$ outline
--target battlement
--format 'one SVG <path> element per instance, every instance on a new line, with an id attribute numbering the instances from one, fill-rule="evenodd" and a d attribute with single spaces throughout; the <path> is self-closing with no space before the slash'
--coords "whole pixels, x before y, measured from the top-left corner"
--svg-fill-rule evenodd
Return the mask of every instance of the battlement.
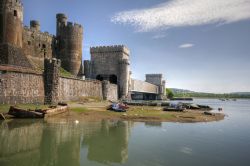
<path id="1" fill-rule="evenodd" d="M 67 22 L 67 26 L 69 27 L 82 28 L 83 28 L 82 25 L 75 23 L 71 22 Z"/>
<path id="2" fill-rule="evenodd" d="M 146 77 L 157 77 L 162 78 L 163 76 L 163 74 L 146 74 Z"/>
<path id="3" fill-rule="evenodd" d="M 40 31 L 40 28 L 38 31 L 37 29 L 35 33 L 38 35 L 46 37 L 50 37 L 51 38 L 55 36 L 46 31 L 44 32 Z M 34 29 L 30 28 L 32 27 L 25 26 L 23 27 L 24 31 L 30 32 L 34 32 Z"/>
<path id="4" fill-rule="evenodd" d="M 36 30 L 36 31 L 40 31 L 40 22 L 36 20 L 31 20 L 30 23 L 30 28 Z"/>
<path id="5" fill-rule="evenodd" d="M 66 28 L 71 31 L 80 33 L 81 35 L 83 33 L 83 29 L 82 25 L 75 23 L 71 22 L 67 22 L 67 24 L 65 28 Z"/>
<path id="6" fill-rule="evenodd" d="M 62 13 L 58 13 L 56 16 L 57 19 L 66 19 L 67 21 L 67 17 L 66 14 Z"/>
<path id="7" fill-rule="evenodd" d="M 114 45 L 112 46 L 105 46 L 91 47 L 90 50 L 91 53 L 103 53 L 118 52 L 122 52 L 129 56 L 130 52 L 128 48 L 126 46 L 122 45 Z"/>
<path id="8" fill-rule="evenodd" d="M 55 58 L 49 59 L 50 58 L 45 58 L 45 64 L 50 65 L 48 64 L 53 65 L 59 67 L 61 66 L 61 60 Z"/>

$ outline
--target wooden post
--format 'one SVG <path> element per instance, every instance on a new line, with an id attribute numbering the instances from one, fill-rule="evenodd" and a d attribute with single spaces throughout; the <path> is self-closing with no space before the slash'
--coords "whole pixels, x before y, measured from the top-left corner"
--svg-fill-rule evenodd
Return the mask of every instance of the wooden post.
<path id="1" fill-rule="evenodd" d="M 3 113 L 0 113 L 0 119 L 6 120 L 5 115 L 4 117 Z"/>

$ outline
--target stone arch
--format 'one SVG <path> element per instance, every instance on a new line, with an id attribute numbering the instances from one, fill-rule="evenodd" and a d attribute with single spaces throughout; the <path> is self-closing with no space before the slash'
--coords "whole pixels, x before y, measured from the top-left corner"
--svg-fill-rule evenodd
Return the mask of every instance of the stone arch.
<path id="1" fill-rule="evenodd" d="M 117 75 L 113 74 L 109 75 L 100 74 L 96 76 L 96 79 L 100 81 L 106 80 L 110 82 L 112 84 L 118 84 L 118 79 Z"/>
<path id="2" fill-rule="evenodd" d="M 119 83 L 118 82 L 118 79 L 116 75 L 112 74 L 114 75 L 110 75 L 109 78 L 110 83 L 115 84 Z"/>
<path id="3" fill-rule="evenodd" d="M 102 81 L 104 80 L 103 76 L 101 75 L 97 75 L 96 78 L 97 80 Z"/>

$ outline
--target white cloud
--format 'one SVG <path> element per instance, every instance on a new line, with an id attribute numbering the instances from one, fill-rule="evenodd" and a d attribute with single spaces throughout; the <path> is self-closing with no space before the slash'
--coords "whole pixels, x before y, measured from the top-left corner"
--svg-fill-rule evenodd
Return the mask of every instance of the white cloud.
<path id="1" fill-rule="evenodd" d="M 186 43 L 181 45 L 180 44 L 179 48 L 189 48 L 194 47 L 194 44 L 190 43 Z"/>
<path id="2" fill-rule="evenodd" d="M 193 26 L 217 23 L 221 24 L 227 23 L 231 23 L 243 20 L 250 19 L 250 0 L 172 0 L 169 2 L 160 4 L 160 5 L 150 8 L 126 11 L 120 12 L 115 14 L 110 20 L 115 23 L 129 24 L 136 27 L 137 31 L 145 32 L 150 31 L 174 27 Z"/>
<path id="3" fill-rule="evenodd" d="M 166 37 L 168 35 L 164 34 L 157 34 L 151 37 L 154 39 L 161 39 Z"/>
<path id="4" fill-rule="evenodd" d="M 188 147 L 181 147 L 180 152 L 184 153 L 188 155 L 192 155 L 193 153 L 193 149 L 192 149 Z"/>

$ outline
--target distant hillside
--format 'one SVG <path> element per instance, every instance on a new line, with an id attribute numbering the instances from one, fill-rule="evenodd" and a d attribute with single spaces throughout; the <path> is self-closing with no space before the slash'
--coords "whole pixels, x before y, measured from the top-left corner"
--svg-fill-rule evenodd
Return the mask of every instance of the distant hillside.
<path id="1" fill-rule="evenodd" d="M 170 88 L 172 91 L 175 97 L 192 97 L 209 98 L 250 98 L 250 92 L 237 92 L 221 94 L 212 93 L 196 92 L 188 90 L 183 89 L 171 88 Z"/>
<path id="2" fill-rule="evenodd" d="M 193 91 L 182 89 L 174 88 L 170 88 L 173 92 L 174 93 L 196 93 Z"/>
<path id="3" fill-rule="evenodd" d="M 234 93 L 229 93 L 232 94 L 245 95 L 250 95 L 250 92 L 232 92 Z"/>

